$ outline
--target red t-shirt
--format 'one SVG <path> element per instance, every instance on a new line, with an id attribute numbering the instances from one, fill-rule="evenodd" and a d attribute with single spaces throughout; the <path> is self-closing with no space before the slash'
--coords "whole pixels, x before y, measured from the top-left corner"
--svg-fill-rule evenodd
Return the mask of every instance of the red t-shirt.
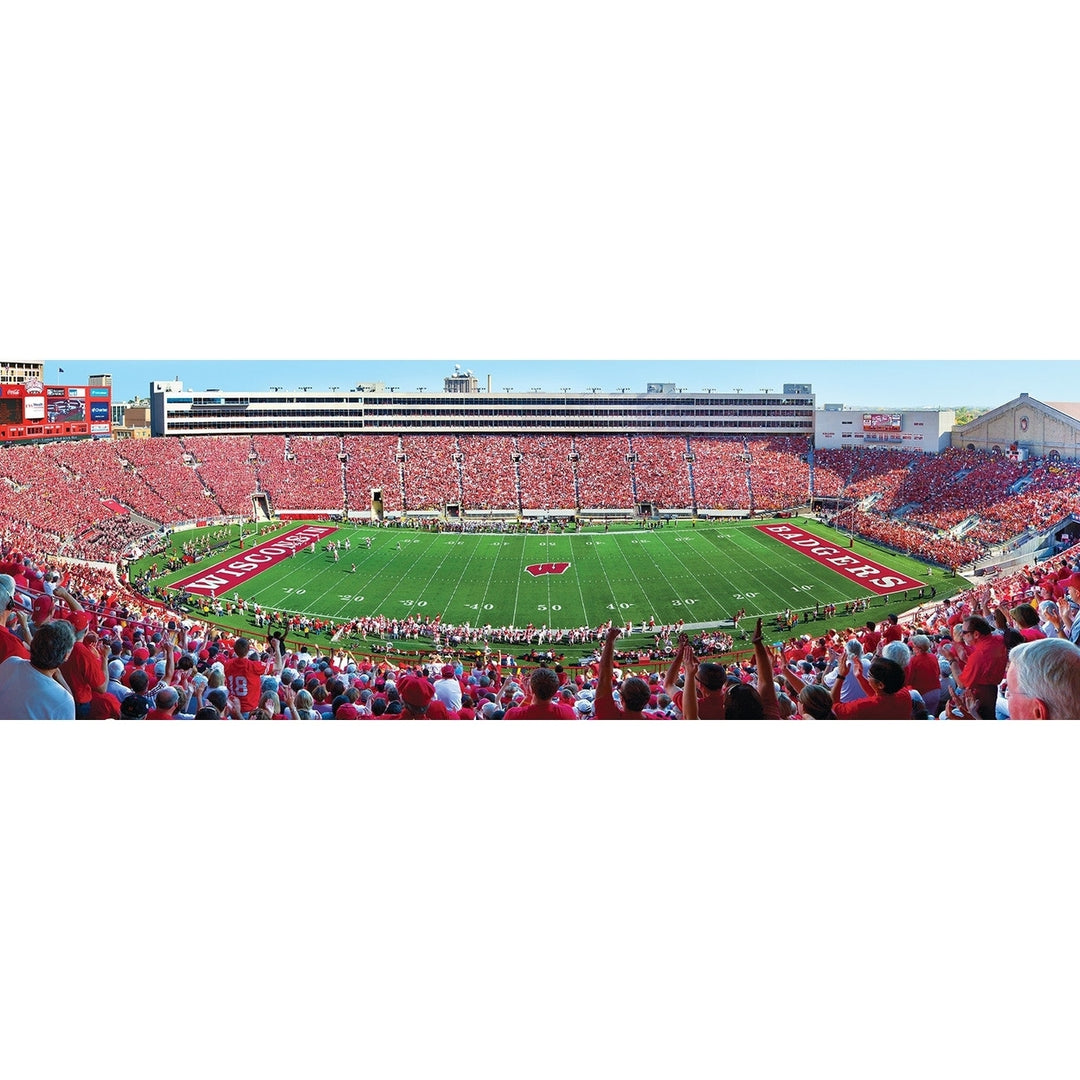
<path id="1" fill-rule="evenodd" d="M 604 693 L 604 687 L 598 686 L 594 700 L 594 717 L 601 720 L 612 719 L 643 719 L 643 713 L 639 711 L 629 711 L 621 709 L 615 702 L 611 687 Z"/>
<path id="2" fill-rule="evenodd" d="M 872 696 L 846 703 L 840 702 L 833 705 L 834 715 L 840 719 L 912 719 L 912 698 L 909 690 L 905 687 L 891 695 Z"/>
<path id="3" fill-rule="evenodd" d="M 924 695 L 928 692 L 940 689 L 940 665 L 935 656 L 928 652 L 921 652 L 914 649 L 907 673 L 907 681 L 913 689 Z"/>
<path id="4" fill-rule="evenodd" d="M 120 702 L 113 694 L 93 692 L 90 711 L 88 715 L 88 719 L 121 719 Z"/>
<path id="5" fill-rule="evenodd" d="M 425 719 L 438 720 L 447 719 L 449 720 L 462 718 L 458 712 L 448 710 L 443 703 L 436 698 L 432 698 L 427 707 L 424 717 Z"/>
<path id="6" fill-rule="evenodd" d="M 106 678 L 103 672 L 102 662 L 99 654 L 83 642 L 76 641 L 71 653 L 60 669 L 70 688 L 76 704 L 84 704 L 91 701 L 93 693 Z"/>
<path id="7" fill-rule="evenodd" d="M 558 704 L 553 701 L 549 700 L 542 702 L 535 702 L 531 705 L 515 707 L 507 710 L 504 716 L 505 720 L 530 720 L 563 719 L 572 720 L 576 718 L 576 711 L 571 707 Z"/>
<path id="8" fill-rule="evenodd" d="M 267 673 L 268 667 L 266 662 L 245 657 L 235 657 L 225 664 L 225 683 L 230 695 L 234 695 L 240 699 L 241 711 L 247 713 L 258 707 L 261 691 L 261 676 Z"/>
<path id="9" fill-rule="evenodd" d="M 724 719 L 725 687 L 718 690 L 708 691 L 698 697 L 698 719 Z M 685 715 L 683 708 L 683 690 L 677 690 L 672 699 L 677 709 Z"/>
<path id="10" fill-rule="evenodd" d="M 12 633 L 5 627 L 0 626 L 0 662 L 11 656 L 17 656 L 25 660 L 29 660 L 29 652 L 24 642 L 16 635 Z"/>
<path id="11" fill-rule="evenodd" d="M 980 638 L 971 651 L 970 655 L 957 680 L 962 687 L 969 688 L 980 685 L 997 685 L 1004 678 L 1007 665 L 1007 652 L 1003 635 L 995 633 L 988 636 Z"/>

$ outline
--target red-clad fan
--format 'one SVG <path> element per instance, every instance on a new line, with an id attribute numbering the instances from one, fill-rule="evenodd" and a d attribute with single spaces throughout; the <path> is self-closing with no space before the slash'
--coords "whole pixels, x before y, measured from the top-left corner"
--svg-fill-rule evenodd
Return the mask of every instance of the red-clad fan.
<path id="1" fill-rule="evenodd" d="M 532 673 L 529 684 L 532 698 L 528 703 L 507 709 L 504 719 L 509 720 L 559 719 L 576 719 L 575 708 L 552 701 L 559 689 L 558 675 L 552 670 L 541 666 Z"/>
<path id="2" fill-rule="evenodd" d="M 224 664 L 225 683 L 230 695 L 239 698 L 242 713 L 246 715 L 258 707 L 261 694 L 261 679 L 263 675 L 280 673 L 282 666 L 282 657 L 279 638 L 270 638 L 271 660 L 265 661 L 251 656 L 251 643 L 247 638 L 241 637 L 236 639 L 233 647 L 235 656 Z"/>
<path id="3" fill-rule="evenodd" d="M 10 656 L 16 656 L 29 661 L 30 655 L 24 639 L 8 629 L 8 619 L 12 619 L 12 624 L 20 627 L 25 638 L 29 637 L 28 620 L 25 611 L 20 608 L 14 608 L 15 582 L 10 574 L 0 574 L 0 662 Z M 9 615 L 9 605 L 13 613 Z"/>
<path id="4" fill-rule="evenodd" d="M 405 709 L 400 715 L 402 719 L 460 719 L 459 714 L 448 712 L 440 701 L 436 700 L 433 686 L 427 679 L 421 676 L 408 674 L 401 676 L 397 682 L 397 688 L 400 699 Z"/>
<path id="5" fill-rule="evenodd" d="M 1008 653 L 1003 635 L 995 632 L 990 624 L 980 616 L 970 615 L 964 619 L 959 637 L 963 647 L 964 657 L 952 659 L 953 674 L 958 685 L 973 692 L 977 699 L 979 716 L 985 719 L 995 719 L 998 686 L 1005 677 L 1008 661 Z"/>
<path id="6" fill-rule="evenodd" d="M 607 633 L 600 660 L 598 681 L 594 703 L 594 714 L 597 719 L 643 719 L 643 709 L 648 705 L 650 694 L 648 683 L 643 679 L 632 677 L 624 679 L 619 688 L 621 704 L 615 703 L 613 681 L 614 667 L 613 663 L 614 643 L 621 633 L 620 627 L 612 626 Z"/>
<path id="7" fill-rule="evenodd" d="M 68 619 L 75 631 L 75 643 L 68 657 L 61 666 L 61 672 L 67 682 L 75 702 L 76 718 L 85 718 L 90 715 L 93 696 L 95 692 L 100 694 L 105 692 L 108 684 L 108 647 L 99 643 L 96 648 L 86 643 L 86 639 L 90 622 L 89 616 L 83 611 L 74 611 Z"/>
<path id="8" fill-rule="evenodd" d="M 912 715 L 912 700 L 910 691 L 905 687 L 905 672 L 899 663 L 877 656 L 871 663 L 868 676 L 864 677 L 859 666 L 853 668 L 857 680 L 867 696 L 858 700 L 845 703 L 840 700 L 842 683 L 847 676 L 850 658 L 846 650 L 840 654 L 837 679 L 832 689 L 833 711 L 837 719 L 910 719 Z"/>

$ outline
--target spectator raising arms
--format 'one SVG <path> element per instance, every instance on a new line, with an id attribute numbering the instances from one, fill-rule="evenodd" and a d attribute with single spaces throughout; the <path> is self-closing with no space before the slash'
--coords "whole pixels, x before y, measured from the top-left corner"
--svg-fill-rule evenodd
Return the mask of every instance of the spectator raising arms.
<path id="1" fill-rule="evenodd" d="M 614 670 L 613 661 L 614 643 L 621 633 L 620 627 L 612 626 L 607 632 L 600 660 L 594 708 L 596 719 L 643 719 L 642 711 L 648 704 L 651 693 L 648 683 L 641 678 L 633 677 L 624 679 L 619 688 L 619 702 L 615 701 L 613 683 Z"/>
<path id="2" fill-rule="evenodd" d="M 868 677 L 864 677 L 858 668 L 855 673 L 866 697 L 857 701 L 846 703 L 841 702 L 840 688 L 849 670 L 849 657 L 846 650 L 840 654 L 837 681 L 833 684 L 832 696 L 834 713 L 838 719 L 912 719 L 912 703 L 911 692 L 904 687 L 905 678 L 904 669 L 894 661 L 878 657 L 871 662 Z"/>

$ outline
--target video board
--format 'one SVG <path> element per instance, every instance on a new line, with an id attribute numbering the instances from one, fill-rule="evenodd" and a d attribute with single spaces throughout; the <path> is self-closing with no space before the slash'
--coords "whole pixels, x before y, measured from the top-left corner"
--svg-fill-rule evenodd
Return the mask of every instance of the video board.
<path id="1" fill-rule="evenodd" d="M 108 437 L 111 433 L 111 388 L 107 386 L 46 385 L 32 378 L 22 384 L 0 384 L 0 442 L 81 437 Z"/>
<path id="2" fill-rule="evenodd" d="M 863 413 L 863 432 L 899 432 L 902 428 L 902 414 L 896 413 Z"/>

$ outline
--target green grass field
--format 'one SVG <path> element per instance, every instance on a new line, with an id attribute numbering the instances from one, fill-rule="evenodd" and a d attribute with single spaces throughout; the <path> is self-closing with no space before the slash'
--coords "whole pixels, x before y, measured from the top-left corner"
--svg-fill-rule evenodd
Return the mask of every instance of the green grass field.
<path id="1" fill-rule="evenodd" d="M 595 627 L 610 619 L 639 626 L 652 618 L 660 625 L 682 619 L 692 627 L 724 623 L 741 607 L 751 616 L 811 608 L 871 596 L 879 619 L 885 610 L 903 611 L 918 601 L 899 595 L 883 599 L 851 579 L 788 548 L 746 523 L 680 524 L 657 529 L 591 530 L 555 535 L 440 534 L 406 529 L 339 527 L 334 539 L 350 539 L 352 548 L 335 563 L 320 542 L 316 554 L 302 550 L 237 587 L 222 588 L 220 595 L 231 598 L 235 592 L 267 609 L 324 617 L 339 623 L 360 614 L 399 617 L 440 614 L 444 623 L 503 626 Z M 937 588 L 940 598 L 965 584 L 911 559 L 856 541 L 853 551 Z M 847 550 L 848 537 L 813 521 L 804 523 L 808 531 Z M 564 573 L 533 576 L 524 569 L 531 564 L 570 563 Z M 206 566 L 240 554 L 235 544 L 199 565 Z M 156 580 L 161 585 L 189 576 L 192 566 Z"/>

